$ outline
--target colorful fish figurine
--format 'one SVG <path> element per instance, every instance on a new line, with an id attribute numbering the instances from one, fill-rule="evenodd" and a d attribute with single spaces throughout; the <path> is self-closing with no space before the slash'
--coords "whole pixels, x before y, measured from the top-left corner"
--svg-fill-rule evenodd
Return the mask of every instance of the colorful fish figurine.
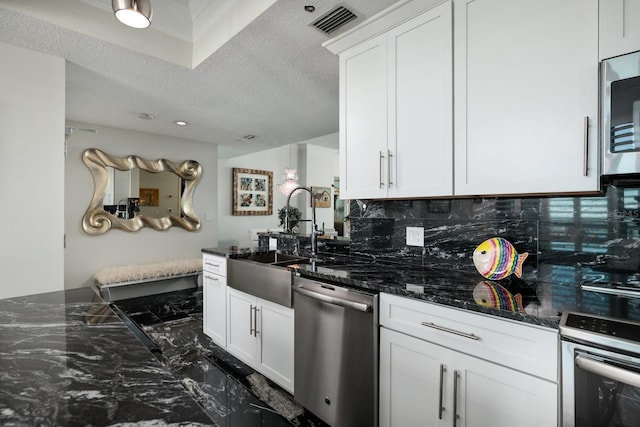
<path id="1" fill-rule="evenodd" d="M 484 277 L 491 280 L 500 280 L 514 273 L 517 278 L 522 277 L 522 266 L 528 255 L 527 251 L 519 255 L 509 241 L 499 237 L 494 237 L 483 242 L 477 247 L 473 253 L 473 262 L 478 272 Z"/>
<path id="2" fill-rule="evenodd" d="M 473 297 L 475 302 L 480 305 L 486 307 L 493 308 L 515 312 L 524 312 L 521 293 L 514 295 L 501 285 L 500 284 L 487 281 L 480 281 L 473 290 Z"/>

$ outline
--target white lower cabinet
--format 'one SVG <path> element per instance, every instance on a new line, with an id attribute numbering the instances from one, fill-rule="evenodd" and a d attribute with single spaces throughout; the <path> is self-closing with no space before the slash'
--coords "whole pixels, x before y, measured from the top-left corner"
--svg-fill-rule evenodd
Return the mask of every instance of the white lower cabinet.
<path id="1" fill-rule="evenodd" d="M 381 328 L 380 341 L 380 426 L 422 426 L 511 427 L 515 425 L 522 427 L 547 427 L 557 425 L 557 384 L 470 356 L 385 328 Z"/>
<path id="2" fill-rule="evenodd" d="M 294 309 L 264 300 L 232 288 L 227 288 L 227 350 L 232 354 L 258 371 L 288 391 L 293 393 L 294 367 Z"/>
<path id="3" fill-rule="evenodd" d="M 492 333 L 499 334 L 500 330 L 492 327 L 512 323 L 439 306 L 381 294 L 380 361 L 380 426 L 407 427 L 415 426 L 488 427 L 550 427 L 558 425 L 558 384 L 553 379 L 553 372 L 557 367 L 557 356 L 549 358 L 555 361 L 555 366 L 548 366 L 541 372 L 550 372 L 551 379 L 514 369 L 498 350 L 495 359 L 476 357 L 475 346 L 478 354 L 491 354 Z M 415 332 L 391 330 L 388 324 L 398 324 L 405 313 L 407 322 L 417 315 L 416 304 L 424 306 L 425 310 L 420 312 L 421 320 L 418 324 L 426 330 L 426 336 L 417 337 Z M 544 330 L 543 337 L 531 338 L 539 343 L 535 346 L 553 349 L 554 332 Z M 451 318 L 477 316 L 477 322 L 454 324 Z M 538 328 L 521 325 L 523 336 L 540 334 Z M 407 300 L 410 310 L 402 311 L 403 299 Z M 525 347 L 510 349 L 514 353 L 529 350 Z M 504 342 L 505 347 L 514 343 L 508 338 Z"/>
<path id="4" fill-rule="evenodd" d="M 521 427 L 541 427 L 558 425 L 558 388 L 557 384 L 480 359 L 455 352 L 452 356 L 452 366 L 454 370 L 454 382 L 457 374 L 458 394 L 458 426 L 475 427 L 504 427 L 517 425 Z"/>
<path id="5" fill-rule="evenodd" d="M 451 410 L 444 411 L 441 418 L 439 411 L 440 403 L 445 407 L 450 407 L 451 392 L 449 385 L 446 390 L 440 388 L 440 369 L 445 369 L 444 361 L 449 353 L 445 349 L 385 328 L 380 329 L 380 426 L 434 426 L 449 425 L 450 415 Z"/>
<path id="6" fill-rule="evenodd" d="M 203 330 L 205 334 L 211 338 L 214 342 L 222 347 L 226 347 L 226 290 L 227 286 L 226 277 L 226 257 L 209 254 L 203 254 Z"/>
<path id="7" fill-rule="evenodd" d="M 203 276 L 203 327 L 204 333 L 212 339 L 217 344 L 226 348 L 226 278 L 204 271 Z"/>

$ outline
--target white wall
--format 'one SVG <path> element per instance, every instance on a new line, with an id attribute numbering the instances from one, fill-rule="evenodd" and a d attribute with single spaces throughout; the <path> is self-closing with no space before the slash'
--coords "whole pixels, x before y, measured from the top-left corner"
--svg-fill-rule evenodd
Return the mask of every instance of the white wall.
<path id="1" fill-rule="evenodd" d="M 338 150 L 312 146 L 314 144 L 330 144 L 337 145 L 338 133 L 299 142 L 291 146 L 292 152 L 290 156 L 290 146 L 280 147 L 234 158 L 220 160 L 218 174 L 219 190 L 218 221 L 219 229 L 219 244 L 223 246 L 238 244 L 245 245 L 251 229 L 266 229 L 279 227 L 279 220 L 277 216 L 277 210 L 283 208 L 286 203 L 286 196 L 278 191 L 277 186 L 283 182 L 283 173 L 285 168 L 290 166 L 296 168 L 299 176 L 299 184 L 304 185 L 313 185 L 330 187 L 333 182 L 333 176 L 338 176 Z M 274 178 L 273 195 L 274 193 L 273 214 L 269 216 L 232 216 L 232 171 L 233 167 L 272 171 Z M 300 209 L 305 216 L 306 208 L 310 205 L 309 193 L 304 192 L 292 198 L 292 204 Z M 328 228 L 333 226 L 333 209 L 317 209 L 319 225 L 324 221 Z M 307 230 L 301 229 L 301 233 L 309 233 L 308 227 Z M 311 218 L 310 210 L 305 218 Z"/>
<path id="2" fill-rule="evenodd" d="M 3 201 L 0 217 L 3 227 L 0 248 L 0 298 L 25 295 L 63 289 L 64 187 L 64 128 L 65 106 L 65 60 L 10 45 L 0 43 L 0 168 L 2 176 L 0 183 L 0 196 Z"/>
<path id="3" fill-rule="evenodd" d="M 327 148 L 314 144 L 321 143 L 326 139 L 337 138 L 337 134 L 332 134 L 324 137 L 306 141 L 306 182 L 308 186 L 315 187 L 327 187 L 331 189 L 333 199 L 333 190 L 331 186 L 334 182 L 334 177 L 339 176 L 339 160 L 338 149 Z M 334 207 L 332 198 L 331 208 L 316 208 L 316 216 L 318 227 L 322 227 L 323 222 L 326 229 L 334 229 Z M 306 206 L 306 217 L 311 218 L 311 208 L 308 203 Z"/>
<path id="4" fill-rule="evenodd" d="M 217 246 L 217 147 L 211 144 L 82 123 L 69 122 L 67 126 L 97 129 L 96 134 L 76 130 L 68 139 L 68 154 L 66 160 L 65 183 L 65 221 L 67 240 L 64 262 L 65 266 L 65 288 L 88 286 L 93 282 L 93 275 L 101 269 L 108 266 L 135 264 L 200 257 L 202 248 Z M 164 158 L 176 162 L 190 159 L 198 161 L 202 167 L 202 177 L 195 190 L 193 204 L 202 224 L 200 231 L 190 232 L 175 226 L 161 232 L 146 227 L 134 233 L 113 229 L 99 236 L 89 236 L 82 230 L 81 221 L 93 195 L 94 187 L 91 173 L 80 157 L 86 148 L 97 148 L 115 156 L 126 156 L 134 154 L 149 160 Z"/>
<path id="5" fill-rule="evenodd" d="M 218 212 L 219 242 L 221 246 L 235 245 L 239 244 L 245 247 L 251 229 L 271 229 L 279 227 L 279 220 L 276 212 L 286 204 L 286 196 L 278 191 L 278 185 L 282 183 L 284 169 L 290 166 L 298 169 L 298 146 L 294 144 L 290 147 L 284 146 L 230 159 L 223 159 L 219 161 L 218 180 L 219 189 Z M 273 215 L 232 216 L 232 201 L 233 195 L 232 190 L 233 168 L 243 168 L 269 171 L 273 172 Z"/>

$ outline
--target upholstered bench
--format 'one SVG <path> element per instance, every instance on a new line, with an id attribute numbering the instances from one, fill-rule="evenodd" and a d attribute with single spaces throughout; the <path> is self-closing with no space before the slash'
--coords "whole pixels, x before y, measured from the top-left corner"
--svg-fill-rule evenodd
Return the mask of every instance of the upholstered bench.
<path id="1" fill-rule="evenodd" d="M 147 264 L 129 265 L 108 267 L 95 274 L 95 289 L 105 301 L 112 301 L 197 287 L 199 277 L 202 273 L 202 257 L 193 259 L 175 260 Z"/>

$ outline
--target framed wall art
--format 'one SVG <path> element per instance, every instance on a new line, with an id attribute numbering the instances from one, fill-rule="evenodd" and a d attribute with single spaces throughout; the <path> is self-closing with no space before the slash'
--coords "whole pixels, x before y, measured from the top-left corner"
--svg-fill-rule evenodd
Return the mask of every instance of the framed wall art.
<path id="1" fill-rule="evenodd" d="M 142 206 L 159 206 L 159 189 L 155 188 L 140 188 L 139 191 L 140 196 L 139 205 Z"/>
<path id="2" fill-rule="evenodd" d="M 237 168 L 233 168 L 233 215 L 272 215 L 273 207 L 272 193 L 273 185 L 273 174 L 271 171 Z"/>
<path id="3" fill-rule="evenodd" d="M 331 202 L 332 198 L 331 193 L 331 188 L 327 187 L 319 187 L 316 186 L 312 187 L 313 197 L 316 203 L 316 208 L 331 208 Z"/>

